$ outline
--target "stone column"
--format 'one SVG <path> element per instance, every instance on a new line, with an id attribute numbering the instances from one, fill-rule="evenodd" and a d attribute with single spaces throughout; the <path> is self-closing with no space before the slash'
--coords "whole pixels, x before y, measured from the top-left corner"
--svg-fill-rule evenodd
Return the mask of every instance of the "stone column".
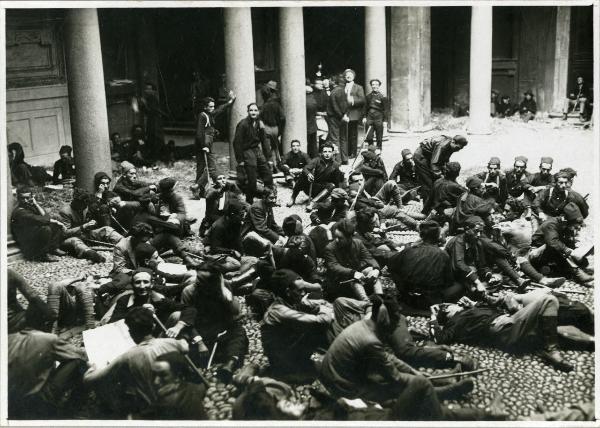
<path id="1" fill-rule="evenodd" d="M 279 47 L 281 91 L 281 99 L 286 118 L 286 125 L 282 136 L 283 152 L 287 153 L 291 148 L 291 140 L 298 139 L 301 143 L 302 150 L 306 152 L 307 148 L 306 138 L 307 134 L 305 76 L 304 34 L 303 27 L 303 12 L 301 7 L 281 7 L 279 11 Z"/>
<path id="2" fill-rule="evenodd" d="M 226 84 L 229 89 L 234 91 L 237 97 L 231 109 L 230 122 L 230 166 L 234 171 L 236 164 L 233 147 L 233 139 L 235 135 L 235 127 L 240 120 L 247 116 L 247 105 L 255 100 L 255 80 L 253 46 L 251 11 L 250 7 L 232 8 L 224 8 L 224 29 L 225 51 Z"/>
<path id="3" fill-rule="evenodd" d="M 386 61 L 387 55 L 386 42 L 386 21 L 385 6 L 370 6 L 365 8 L 365 82 L 364 87 L 366 92 L 370 92 L 369 81 L 376 78 L 382 81 L 381 92 L 387 94 L 387 66 Z"/>
<path id="4" fill-rule="evenodd" d="M 77 185 L 88 190 L 93 191 L 93 177 L 96 172 L 102 171 L 112 176 L 107 111 L 101 49 L 97 10 L 91 9 L 70 9 L 66 12 L 65 27 L 65 39 L 67 74 L 71 128 Z"/>
<path id="5" fill-rule="evenodd" d="M 392 7 L 391 18 L 391 82 L 390 95 L 391 101 L 390 128 L 391 132 L 404 132 L 414 130 L 421 130 L 430 121 L 431 105 L 431 42 L 430 7 Z"/>
<path id="6" fill-rule="evenodd" d="M 564 101 L 567 95 L 568 85 L 569 52 L 570 36 L 570 30 L 571 10 L 571 6 L 557 6 L 556 24 L 554 75 L 552 99 L 553 100 L 552 111 L 557 112 L 562 112 Z"/>
<path id="7" fill-rule="evenodd" d="M 480 6 L 472 6 L 471 24 L 470 71 L 470 86 L 469 91 L 470 97 L 469 106 L 470 114 L 468 130 L 469 134 L 487 134 L 491 133 L 490 125 L 491 121 L 490 99 L 492 74 L 492 6 L 484 5 Z"/>

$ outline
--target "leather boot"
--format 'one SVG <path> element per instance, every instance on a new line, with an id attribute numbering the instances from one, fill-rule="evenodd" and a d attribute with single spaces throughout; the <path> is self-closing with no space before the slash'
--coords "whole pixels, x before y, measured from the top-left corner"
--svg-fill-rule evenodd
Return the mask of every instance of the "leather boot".
<path id="1" fill-rule="evenodd" d="M 542 277 L 542 278 L 539 282 L 540 284 L 550 288 L 556 288 L 562 285 L 566 281 L 566 277 Z"/>
<path id="2" fill-rule="evenodd" d="M 402 195 L 400 190 L 398 186 L 394 186 L 392 190 L 392 199 L 394 203 L 398 208 L 402 208 L 403 204 L 402 199 Z"/>
<path id="3" fill-rule="evenodd" d="M 557 325 L 558 319 L 554 316 L 544 316 L 546 317 L 541 317 L 540 326 L 542 336 L 544 343 L 544 348 L 537 353 L 542 359 L 556 369 L 567 372 L 573 371 L 574 367 L 563 359 L 561 354 L 558 349 L 558 342 Z"/>
<path id="4" fill-rule="evenodd" d="M 234 295 L 241 295 L 237 292 L 241 291 L 246 285 L 250 284 L 250 292 L 252 288 L 252 281 L 258 277 L 258 271 L 254 268 L 252 268 L 242 274 L 235 277 L 230 280 L 226 281 L 232 291 Z"/>
<path id="5" fill-rule="evenodd" d="M 82 255 L 83 258 L 90 260 L 94 263 L 103 263 L 106 261 L 105 257 L 100 254 L 94 250 L 89 249 L 85 251 Z"/>
<path id="6" fill-rule="evenodd" d="M 458 399 L 472 391 L 474 387 L 474 382 L 472 378 L 467 378 L 459 381 L 450 385 L 438 387 L 433 387 L 440 401 L 449 400 L 453 400 Z"/>
<path id="7" fill-rule="evenodd" d="M 593 281 L 594 277 L 584 272 L 581 268 L 577 267 L 578 268 L 573 268 L 573 272 L 572 273 L 573 277 L 572 279 L 578 283 L 582 285 L 587 286 L 589 282 Z"/>
<path id="8" fill-rule="evenodd" d="M 476 370 L 478 365 L 477 365 L 476 361 L 471 358 L 467 356 L 463 356 L 453 355 L 453 362 L 460 364 L 460 367 L 462 371 L 469 371 Z"/>

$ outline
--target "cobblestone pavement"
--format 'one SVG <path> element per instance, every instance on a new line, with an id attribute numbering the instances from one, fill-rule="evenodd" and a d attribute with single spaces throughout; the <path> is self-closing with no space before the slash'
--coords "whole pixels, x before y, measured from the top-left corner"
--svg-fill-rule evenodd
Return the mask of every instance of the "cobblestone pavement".
<path id="1" fill-rule="evenodd" d="M 449 404 L 471 407 L 485 407 L 497 391 L 501 393 L 511 419 L 528 415 L 534 411 L 538 402 L 543 403 L 547 411 L 557 410 L 574 403 L 592 400 L 594 396 L 594 353 L 582 351 L 563 351 L 570 362 L 575 365 L 575 370 L 568 374 L 554 370 L 533 355 L 510 355 L 495 349 L 463 345 L 451 345 L 452 349 L 458 354 L 468 355 L 476 359 L 481 367 L 491 368 L 491 371 L 478 375 L 474 391 L 462 400 Z M 552 124 L 542 123 L 539 130 L 531 126 L 516 123 L 484 141 L 484 137 L 472 138 L 466 152 L 462 153 L 459 160 L 463 163 L 463 172 L 484 166 L 490 156 L 500 154 L 504 163 L 503 167 L 508 167 L 517 153 L 529 155 L 531 168 L 535 171 L 540 155 L 553 155 L 555 159 L 555 170 L 568 165 L 575 167 L 579 173 L 575 187 L 587 194 L 593 171 L 590 157 L 573 154 L 572 148 L 591 149 L 592 133 L 574 129 L 553 129 Z M 105 276 L 110 271 L 112 256 L 109 252 L 102 252 L 108 257 L 105 264 L 92 264 L 88 261 L 64 257 L 57 263 L 17 262 L 12 267 L 22 274 L 44 297 L 49 283 L 84 273 Z M 234 386 L 217 383 L 213 372 L 207 373 L 211 383 L 205 402 L 210 419 L 230 419 L 231 407 L 238 392 Z M 190 196 L 188 189 L 194 174 L 192 161 L 177 162 L 174 168 L 142 173 L 140 179 L 158 179 L 171 174 L 179 179 L 177 189 Z M 250 346 L 246 361 L 265 365 L 267 361 L 263 354 L 258 325 L 241 299 Z M 423 135 L 417 136 L 393 137 L 384 146 L 386 165 L 389 171 L 400 157 L 399 152 L 404 146 L 414 148 Z M 305 213 L 302 196 L 297 199 L 301 203 L 289 209 L 284 207 L 291 191 L 280 185 L 279 199 L 282 206 L 274 209 L 278 223 L 288 214 L 297 213 L 307 225 L 309 216 Z M 586 294 L 570 294 L 572 298 L 593 306 L 593 288 L 589 289 L 568 282 L 563 288 L 581 291 Z M 55 206 L 70 195 L 69 189 L 51 194 L 45 193 L 39 198 L 46 207 Z M 519 131 L 527 137 L 540 134 L 534 141 L 544 145 L 543 153 L 537 144 L 534 149 L 513 137 Z M 295 385 L 296 400 L 303 401 L 308 399 L 310 385 Z M 409 327 L 425 329 L 426 318 L 408 317 Z M 405 232 L 392 237 L 399 242 L 409 242 L 417 238 L 415 233 Z M 191 202 L 189 213 L 201 219 L 203 203 Z M 590 221 L 583 231 L 584 239 L 592 239 L 592 230 Z M 186 240 L 190 248 L 201 246 L 197 237 Z M 83 411 L 83 417 L 100 418 L 97 413 Z M 573 145 L 567 149 L 559 142 L 568 139 Z M 69 340 L 81 345 L 81 336 L 77 335 Z M 391 281 L 384 277 L 386 287 L 392 287 Z M 220 165 L 226 164 L 226 159 L 220 159 Z M 443 132 L 453 134 L 455 130 Z M 460 131 L 459 123 L 456 130 Z"/>

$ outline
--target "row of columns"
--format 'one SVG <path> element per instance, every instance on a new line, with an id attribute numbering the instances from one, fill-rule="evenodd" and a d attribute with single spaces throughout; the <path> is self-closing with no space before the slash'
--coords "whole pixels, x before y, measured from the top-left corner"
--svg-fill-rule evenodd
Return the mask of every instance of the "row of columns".
<path id="1" fill-rule="evenodd" d="M 387 89 L 386 15 L 384 6 L 365 7 L 365 78 L 367 86 L 370 79 L 378 77 L 391 97 L 390 130 L 395 131 L 420 130 L 428 121 L 431 111 L 430 98 L 431 78 L 430 7 L 393 7 L 391 14 L 391 88 Z M 91 189 L 95 172 L 102 170 L 110 173 L 111 169 L 106 101 L 103 71 L 97 9 L 68 9 L 66 19 L 66 56 L 72 138 L 79 186 Z M 279 9 L 280 73 L 282 102 L 288 119 L 283 137 L 284 149 L 288 151 L 290 141 L 296 137 L 306 145 L 305 67 L 302 7 Z M 255 87 L 251 8 L 224 8 L 225 55 L 227 86 L 235 90 L 237 97 L 231 112 L 230 136 L 235 135 L 235 126 L 246 114 L 247 104 L 255 101 Z M 473 6 L 471 24 L 470 133 L 489 133 L 492 47 L 492 6 Z M 231 167 L 236 166 L 230 143 Z"/>

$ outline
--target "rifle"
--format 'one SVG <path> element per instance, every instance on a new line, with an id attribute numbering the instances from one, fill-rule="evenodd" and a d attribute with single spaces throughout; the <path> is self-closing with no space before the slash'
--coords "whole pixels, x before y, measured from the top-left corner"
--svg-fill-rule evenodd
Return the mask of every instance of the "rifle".
<path id="1" fill-rule="evenodd" d="M 455 373 L 451 373 L 438 375 L 428 376 L 429 381 L 430 380 L 434 380 L 443 379 L 462 376 L 467 376 L 480 373 L 487 372 L 491 370 L 490 368 L 483 368 L 485 369 L 481 369 L 464 372 Z"/>

